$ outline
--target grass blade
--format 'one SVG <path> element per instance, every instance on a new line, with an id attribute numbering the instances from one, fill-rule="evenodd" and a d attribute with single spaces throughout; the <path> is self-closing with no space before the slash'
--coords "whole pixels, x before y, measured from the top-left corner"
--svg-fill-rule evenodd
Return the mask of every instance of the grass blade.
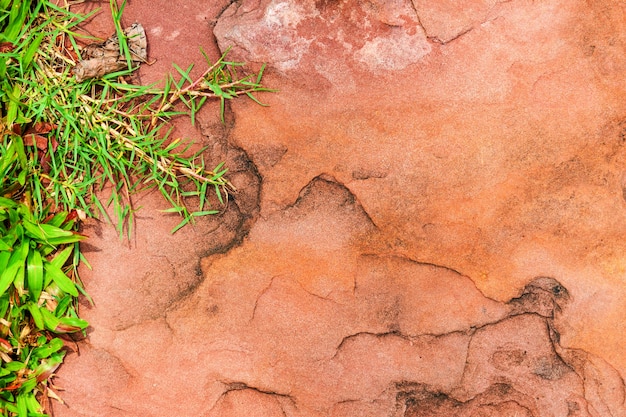
<path id="1" fill-rule="evenodd" d="M 43 276 L 43 264 L 41 255 L 39 251 L 35 250 L 34 251 L 30 251 L 27 260 L 27 279 L 28 289 L 31 295 L 31 299 L 36 302 L 39 298 L 42 290 L 44 281 Z"/>
<path id="2" fill-rule="evenodd" d="M 50 262 L 44 261 L 43 265 L 45 274 L 49 276 L 53 282 L 57 284 L 62 291 L 75 297 L 78 297 L 78 291 L 75 285 L 71 279 L 58 267 Z"/>

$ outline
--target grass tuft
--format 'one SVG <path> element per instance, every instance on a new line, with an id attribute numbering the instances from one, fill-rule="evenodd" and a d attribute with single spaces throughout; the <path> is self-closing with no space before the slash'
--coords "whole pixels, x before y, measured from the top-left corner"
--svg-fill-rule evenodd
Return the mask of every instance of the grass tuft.
<path id="1" fill-rule="evenodd" d="M 192 65 L 185 70 L 175 65 L 179 78 L 169 74 L 164 83 L 145 86 L 128 84 L 124 80 L 133 70 L 127 43 L 119 22 L 125 4 L 119 6 L 112 0 L 111 4 L 121 50 L 128 62 L 128 68 L 100 78 L 78 82 L 70 72 L 81 52 L 77 48 L 77 26 L 90 16 L 77 16 L 47 2 L 35 2 L 24 20 L 19 14 L 24 29 L 18 32 L 12 27 L 11 51 L 0 54 L 4 61 L 4 69 L 0 63 L 0 73 L 5 72 L 0 99 L 5 130 L 28 132 L 24 142 L 34 156 L 30 165 L 28 179 L 31 189 L 39 190 L 37 207 L 50 200 L 61 210 L 79 210 L 92 217 L 107 218 L 106 207 L 112 208 L 120 234 L 125 230 L 129 233 L 133 211 L 130 195 L 155 187 L 171 205 L 172 211 L 182 215 L 181 224 L 189 223 L 194 217 L 216 212 L 208 207 L 208 199 L 203 197 L 201 207 L 187 207 L 181 191 L 199 196 L 209 191 L 216 193 L 220 202 L 234 188 L 224 175 L 224 168 L 208 168 L 201 156 L 204 149 L 189 155 L 189 143 L 170 137 L 169 121 L 182 113 L 175 107 L 182 102 L 192 122 L 206 100 L 220 100 L 223 121 L 226 101 L 239 96 L 248 96 L 258 102 L 253 93 L 270 90 L 261 85 L 261 73 L 244 76 L 237 73 L 243 64 L 226 60 L 228 51 L 214 63 L 205 55 L 207 68 L 201 76 L 191 80 Z M 111 193 L 107 201 L 98 201 L 104 185 L 111 185 Z M 18 9 L 27 12 L 23 2 Z"/>

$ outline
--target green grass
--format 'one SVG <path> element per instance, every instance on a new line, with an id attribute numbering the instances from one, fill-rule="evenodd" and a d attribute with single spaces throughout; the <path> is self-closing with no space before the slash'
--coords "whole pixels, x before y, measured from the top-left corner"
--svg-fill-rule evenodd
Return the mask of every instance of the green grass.
<path id="1" fill-rule="evenodd" d="M 46 213 L 43 220 L 37 219 L 28 205 L 10 198 L 0 196 L 0 291 L 0 416 L 41 416 L 48 398 L 59 398 L 52 388 L 49 379 L 63 360 L 66 342 L 61 335 L 84 330 L 89 324 L 77 316 L 77 302 L 79 293 L 85 293 L 76 278 L 76 267 L 81 259 L 77 244 L 84 237 L 73 231 L 77 219 L 67 212 Z M 19 141 L 14 141 L 10 146 L 20 146 Z M 18 160 L 14 160 L 13 165 L 22 167 Z"/>
<path id="2" fill-rule="evenodd" d="M 192 65 L 184 70 L 177 66 L 178 79 L 171 75 L 166 79 L 162 88 L 127 84 L 122 77 L 131 73 L 131 68 L 96 79 L 77 82 L 70 72 L 76 60 L 72 56 L 81 54 L 77 47 L 77 26 L 87 17 L 74 15 L 44 1 L 32 6 L 29 19 L 20 17 L 16 21 L 24 22 L 22 31 L 4 30 L 4 38 L 15 37 L 13 49 L 0 55 L 5 61 L 0 66 L 2 88 L 0 96 L 5 112 L 2 116 L 8 129 L 15 130 L 15 126 L 47 126 L 53 128 L 34 133 L 47 144 L 44 156 L 35 146 L 28 181 L 36 199 L 36 207 L 43 207 L 46 201 L 53 201 L 56 206 L 66 210 L 77 209 L 93 217 L 107 217 L 106 207 L 111 206 L 121 234 L 125 227 L 130 231 L 133 211 L 130 195 L 148 188 L 157 188 L 171 205 L 171 211 L 183 216 L 175 231 L 198 216 L 216 213 L 217 209 L 208 207 L 208 192 L 216 193 L 221 203 L 233 187 L 224 176 L 227 170 L 221 165 L 209 169 L 201 158 L 203 149 L 189 156 L 189 143 L 170 137 L 169 120 L 186 113 L 194 123 L 198 111 L 207 100 L 219 100 L 223 119 L 224 101 L 245 95 L 257 101 L 253 93 L 268 90 L 261 85 L 262 72 L 242 77 L 238 71 L 242 64 L 226 61 L 226 54 L 213 63 L 205 54 L 207 69 L 197 80 L 190 77 Z M 129 53 L 119 22 L 122 7 L 111 1 L 122 52 Z M 112 185 L 112 190 L 105 202 L 99 199 L 104 185 Z M 196 196 L 200 202 L 198 207 L 188 208 L 185 197 Z M 177 104 L 182 104 L 187 110 L 181 111 Z M 24 11 L 25 0 L 18 9 Z"/>
<path id="3" fill-rule="evenodd" d="M 192 153 L 192 143 L 171 136 L 171 119 L 186 114 L 194 124 L 199 109 L 209 100 L 218 100 L 223 121 L 226 101 L 244 95 L 260 104 L 253 94 L 267 89 L 261 85 L 262 73 L 243 75 L 242 63 L 228 61 L 225 54 L 213 63 L 205 53 L 206 69 L 200 77 L 191 78 L 191 66 L 183 69 L 175 65 L 175 75 L 168 75 L 161 83 L 145 86 L 127 84 L 128 77 L 135 69 L 121 23 L 125 2 L 109 1 L 126 69 L 98 78 L 78 82 L 71 71 L 80 58 L 80 24 L 92 17 L 75 14 L 46 0 L 0 0 L 0 417 L 45 416 L 49 398 L 58 398 L 50 379 L 64 358 L 67 333 L 84 331 L 88 324 L 78 317 L 78 296 L 86 296 L 77 273 L 79 262 L 85 262 L 78 243 L 85 238 L 76 231 L 79 219 L 89 217 L 112 220 L 122 236 L 130 237 L 135 209 L 132 204 L 132 194 L 156 188 L 171 206 L 165 211 L 179 214 L 182 220 L 171 232 L 176 232 L 197 217 L 217 213 L 234 187 L 227 179 L 227 168 L 222 164 L 207 168 L 202 155 L 203 149 Z"/>
<path id="4" fill-rule="evenodd" d="M 65 354 L 63 334 L 84 330 L 89 324 L 77 316 L 78 295 L 84 292 L 76 274 L 77 267 L 81 259 L 78 242 L 85 238 L 76 232 L 76 212 L 69 213 L 65 211 L 50 212 L 50 206 L 40 208 L 37 215 L 31 206 L 30 192 L 27 188 L 27 177 L 29 165 L 28 152 L 20 136 L 10 134 L 10 140 L 0 143 L 0 416 L 41 416 L 48 398 L 58 398 L 50 383 L 50 378 L 62 361 Z"/>

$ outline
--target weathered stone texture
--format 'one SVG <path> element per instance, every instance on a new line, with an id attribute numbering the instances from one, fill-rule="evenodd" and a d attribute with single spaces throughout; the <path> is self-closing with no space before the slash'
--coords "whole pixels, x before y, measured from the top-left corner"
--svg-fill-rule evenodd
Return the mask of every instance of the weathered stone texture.
<path id="1" fill-rule="evenodd" d="M 265 82 L 281 92 L 259 96 L 269 107 L 243 101 L 233 101 L 226 128 L 207 112 L 200 115 L 203 137 L 214 153 L 208 158 L 225 158 L 239 189 L 226 213 L 170 238 L 166 233 L 176 220 L 159 215 L 159 201 L 145 195 L 146 211 L 141 211 L 132 248 L 117 243 L 115 234 L 104 226 L 89 255 L 95 270 L 83 275 L 97 306 L 83 311 L 94 327 L 87 340 L 79 343 L 81 355 L 70 355 L 58 378 L 68 405 L 55 407 L 55 416 L 455 416 L 625 416 L 626 274 L 626 103 L 625 6 L 619 2 L 570 0 L 361 1 L 246 0 L 198 7 L 210 20 L 220 51 L 232 47 L 231 58 L 267 66 Z M 155 54 L 166 61 L 173 30 L 159 16 L 145 15 L 164 30 L 153 34 L 142 17 L 143 5 L 129 4 L 128 15 L 143 21 Z M 188 41 L 176 45 L 176 62 L 184 67 L 184 50 L 198 46 Z M 141 77 L 156 77 L 148 66 Z M 165 1 L 164 10 L 177 7 Z"/>

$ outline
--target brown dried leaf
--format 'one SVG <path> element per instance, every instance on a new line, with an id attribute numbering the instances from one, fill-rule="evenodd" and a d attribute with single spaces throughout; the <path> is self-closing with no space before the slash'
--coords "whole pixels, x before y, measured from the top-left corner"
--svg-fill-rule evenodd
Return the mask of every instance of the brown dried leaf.
<path id="1" fill-rule="evenodd" d="M 91 78 L 97 78 L 122 69 L 126 67 L 126 63 L 120 60 L 116 57 L 110 57 L 106 58 L 95 58 L 84 60 L 82 60 L 75 66 L 73 71 L 78 82 Z"/>
<path id="2" fill-rule="evenodd" d="M 26 130 L 23 136 L 25 145 L 30 146 L 36 146 L 40 150 L 45 152 L 48 148 L 49 142 L 52 146 L 52 151 L 55 151 L 58 146 L 58 142 L 53 138 L 49 140 L 47 136 L 44 136 L 56 129 L 58 125 L 46 122 L 37 122 Z"/>
<path id="3" fill-rule="evenodd" d="M 0 350 L 6 353 L 12 352 L 13 347 L 12 346 L 6 339 L 2 338 L 0 338 Z"/>
<path id="4" fill-rule="evenodd" d="M 60 52 L 64 53 L 68 57 L 74 62 L 78 60 L 78 55 L 73 46 L 71 42 L 69 37 L 59 34 L 55 40 L 55 45 Z"/>
<path id="5" fill-rule="evenodd" d="M 123 69 L 127 66 L 126 60 L 121 54 L 118 37 L 113 35 L 103 43 L 87 45 L 82 51 L 82 55 L 86 58 L 78 62 L 73 71 L 78 82 L 91 78 L 101 77 L 107 74 Z M 144 29 L 139 23 L 135 23 L 124 30 L 133 62 L 138 63 L 145 62 L 147 58 L 147 41 Z"/>
<path id="6" fill-rule="evenodd" d="M 38 122 L 30 129 L 28 129 L 26 133 L 31 133 L 30 131 L 31 129 L 35 130 L 32 133 L 37 133 L 44 134 L 48 133 L 52 131 L 58 127 L 59 126 L 53 123 L 43 122 Z"/>
<path id="7" fill-rule="evenodd" d="M 24 139 L 24 144 L 27 146 L 35 146 L 42 151 L 46 151 L 48 147 L 48 138 L 38 134 L 33 133 L 29 134 L 25 134 L 23 137 Z"/>
<path id="8" fill-rule="evenodd" d="M 9 42 L 0 42 L 0 53 L 4 53 L 11 52 L 15 49 L 15 45 L 13 43 Z"/>
<path id="9" fill-rule="evenodd" d="M 47 396 L 56 400 L 62 404 L 65 404 L 63 400 L 59 397 L 59 395 L 54 392 L 50 387 L 47 387 L 46 392 L 46 394 Z"/>

